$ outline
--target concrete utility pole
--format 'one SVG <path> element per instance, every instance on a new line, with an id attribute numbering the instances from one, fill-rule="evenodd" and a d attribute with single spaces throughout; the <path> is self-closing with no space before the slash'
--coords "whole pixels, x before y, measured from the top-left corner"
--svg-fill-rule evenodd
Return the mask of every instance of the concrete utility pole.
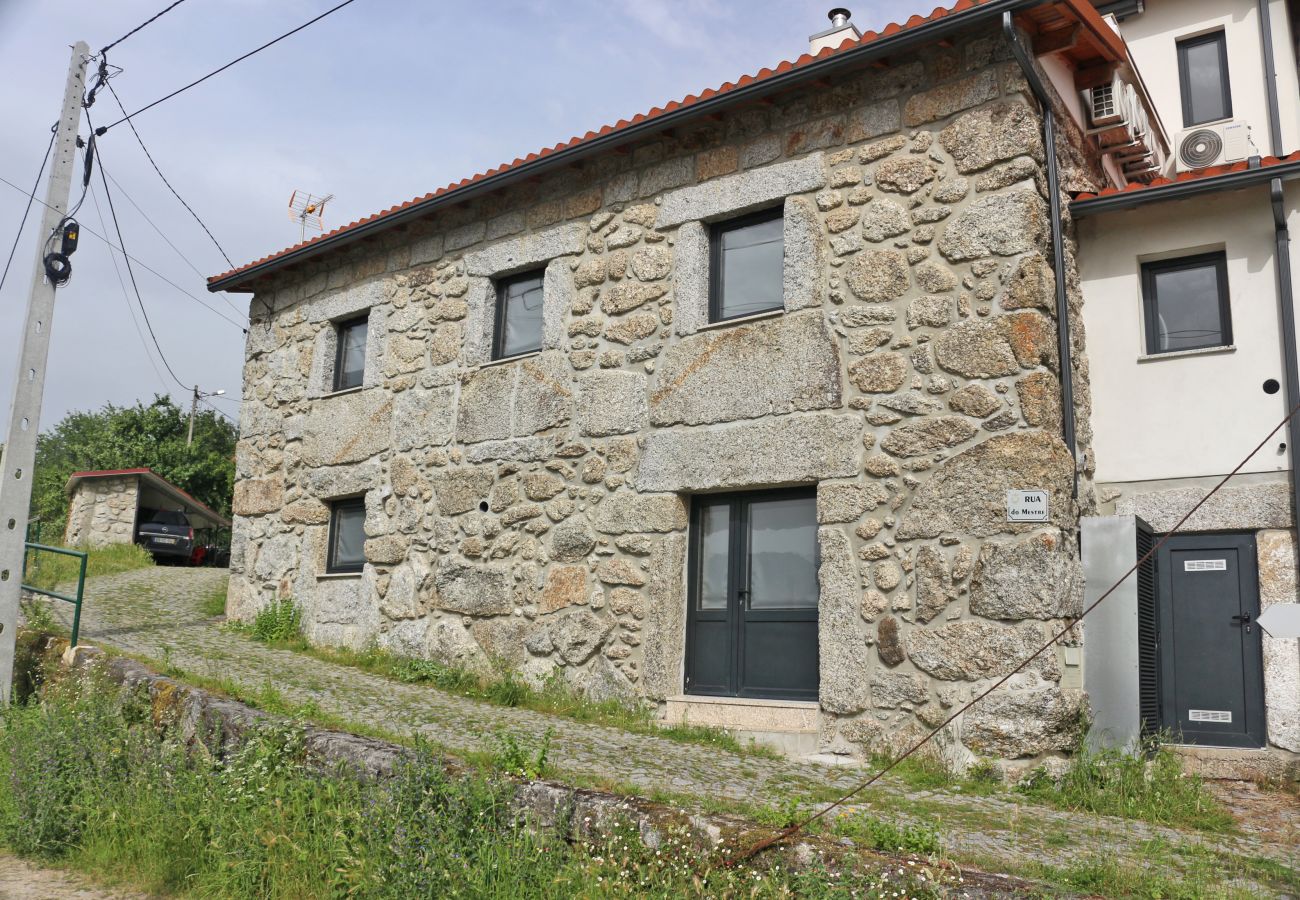
<path id="1" fill-rule="evenodd" d="M 193 439 L 195 418 L 197 410 L 198 403 L 201 397 L 207 397 L 220 396 L 226 394 L 224 389 L 209 393 L 200 392 L 196 384 L 193 389 L 191 409 L 189 420 L 187 443 L 187 447 L 192 445 Z"/>
<path id="2" fill-rule="evenodd" d="M 67 208 L 73 172 L 77 137 L 81 118 L 86 67 L 89 59 L 89 47 L 84 41 L 73 45 L 62 109 L 56 128 L 53 163 L 49 178 L 16 375 L 10 423 L 4 445 L 3 470 L 0 474 L 0 705 L 8 705 L 11 694 L 16 632 L 20 601 L 25 536 L 32 491 L 32 477 L 57 287 L 46 278 L 44 259 L 48 240 L 59 228 Z"/>

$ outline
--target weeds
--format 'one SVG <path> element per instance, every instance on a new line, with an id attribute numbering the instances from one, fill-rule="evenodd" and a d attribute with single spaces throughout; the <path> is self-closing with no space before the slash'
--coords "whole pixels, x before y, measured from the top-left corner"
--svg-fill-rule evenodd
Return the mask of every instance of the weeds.
<path id="1" fill-rule="evenodd" d="M 420 746 L 385 779 L 365 778 L 345 768 L 321 775 L 306 759 L 302 729 L 290 723 L 254 725 L 224 758 L 187 750 L 154 729 L 147 698 L 116 702 L 68 680 L 47 691 L 44 704 L 8 707 L 0 715 L 0 843 L 20 854 L 52 860 L 150 893 L 198 896 L 287 898 L 345 896 L 368 898 L 445 897 L 505 898 L 636 897 L 938 897 L 940 875 L 911 861 L 879 871 L 828 862 L 801 873 L 789 872 L 775 857 L 728 865 L 726 849 L 701 849 L 685 826 L 666 830 L 656 850 L 646 847 L 631 822 L 601 836 L 574 841 L 529 826 L 512 807 L 513 787 L 500 777 L 451 775 L 439 754 Z M 539 762 L 537 748 L 518 748 L 533 766 Z"/>
<path id="2" fill-rule="evenodd" d="M 1151 757 L 1109 749 L 1093 750 L 1081 743 L 1070 760 L 1064 775 L 1057 784 L 1040 768 L 1016 789 L 1026 796 L 1059 808 L 1137 819 L 1160 824 L 1221 833 L 1233 831 L 1235 827 L 1232 817 L 1208 791 L 1199 777 L 1184 775 L 1180 758 L 1168 749 L 1156 749 Z"/>
<path id="3" fill-rule="evenodd" d="M 223 583 L 213 590 L 202 602 L 200 608 L 203 615 L 212 618 L 225 615 L 228 588 L 227 584 Z"/>
<path id="4" fill-rule="evenodd" d="M 80 565 L 79 558 L 38 550 L 28 550 L 26 557 L 24 583 L 45 590 L 52 590 L 59 586 L 74 584 L 78 576 Z M 117 574 L 138 569 L 152 567 L 154 563 L 152 557 L 139 546 L 131 543 L 124 543 L 95 548 L 71 548 L 87 550 L 87 578 Z"/>
<path id="5" fill-rule="evenodd" d="M 831 827 L 832 832 L 839 836 L 848 837 L 872 849 L 894 853 L 914 853 L 929 856 L 938 855 L 942 849 L 941 841 L 937 831 L 922 824 L 899 824 L 862 813 L 847 813 L 836 818 Z"/>
<path id="6" fill-rule="evenodd" d="M 267 644 L 293 644 L 301 641 L 301 613 L 296 604 L 289 598 L 281 599 L 277 598 L 260 610 L 251 625 L 250 632 L 254 639 Z"/>
<path id="7" fill-rule="evenodd" d="M 549 727 L 540 740 L 535 741 L 528 735 L 521 737 L 511 732 L 499 731 L 494 735 L 496 750 L 493 756 L 497 768 L 509 774 L 524 778 L 533 779 L 542 777 L 548 772 L 548 759 L 554 730 Z"/>

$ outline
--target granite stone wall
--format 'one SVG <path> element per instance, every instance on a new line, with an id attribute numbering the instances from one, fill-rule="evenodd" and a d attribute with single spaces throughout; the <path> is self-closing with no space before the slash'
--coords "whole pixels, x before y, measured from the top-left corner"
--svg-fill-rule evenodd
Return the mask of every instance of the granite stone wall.
<path id="1" fill-rule="evenodd" d="M 110 478 L 91 479 L 81 482 L 71 498 L 63 542 L 65 546 L 79 547 L 83 546 L 100 547 L 115 543 L 129 543 L 133 540 L 138 501 L 138 479 L 133 477 Z"/>
<path id="2" fill-rule="evenodd" d="M 682 692 L 688 508 L 694 492 L 816 484 L 820 527 L 820 695 L 824 749 L 857 754 L 894 745 L 938 722 L 1080 610 L 1081 596 L 1071 458 L 1060 437 L 1059 372 L 1040 115 L 1000 36 L 992 32 L 731 112 L 499 193 L 285 274 L 254 298 L 246 361 L 229 613 L 244 620 L 277 595 L 299 602 L 308 636 L 319 643 L 378 646 L 479 671 L 508 666 L 535 683 L 554 676 L 593 696 L 662 699 Z M 1033 757 L 1071 747 L 1083 694 L 1061 686 L 1062 665 L 1049 653 L 950 733 L 954 756 Z M 784 208 L 784 312 L 720 327 L 707 325 L 709 223 L 773 205 Z M 489 364 L 494 277 L 545 268 L 543 351 L 520 360 Z M 358 577 L 324 577 L 330 499 L 365 496 L 368 564 Z M 335 321 L 369 311 L 370 339 L 363 388 L 330 395 Z M 1018 488 L 1050 491 L 1049 523 L 1008 523 L 1004 492 Z M 1072 184 L 1091 177 L 1080 136 L 1065 129 Z M 1080 302 L 1071 244 L 1067 277 L 1075 316 Z M 1086 367 L 1077 369 L 1081 421 L 1087 423 Z M 1090 502 L 1085 427 L 1083 503 Z"/>

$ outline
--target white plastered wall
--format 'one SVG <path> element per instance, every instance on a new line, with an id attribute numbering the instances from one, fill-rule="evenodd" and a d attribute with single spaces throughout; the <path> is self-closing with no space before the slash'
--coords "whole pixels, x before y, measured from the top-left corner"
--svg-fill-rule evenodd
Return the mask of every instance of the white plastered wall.
<path id="1" fill-rule="evenodd" d="M 1286 415 L 1284 390 L 1269 396 L 1261 387 L 1268 378 L 1286 384 L 1279 329 L 1272 217 L 1267 186 L 1084 218 L 1080 223 L 1080 271 L 1085 301 L 1083 313 L 1090 365 L 1097 482 L 1108 483 L 1184 478 L 1226 474 Z M 1140 269 L 1143 261 L 1215 250 L 1226 251 L 1234 350 L 1146 358 Z M 1285 472 L 1289 455 L 1277 447 L 1287 437 L 1283 431 L 1245 466 L 1244 472 Z M 1287 186 L 1288 214 L 1293 232 L 1300 234 L 1300 215 L 1296 208 L 1297 186 Z M 1293 269 L 1300 270 L 1293 243 Z"/>
<path id="2" fill-rule="evenodd" d="M 1253 142 L 1263 156 L 1271 152 L 1257 0 L 1147 0 L 1145 12 L 1121 22 L 1120 29 L 1173 142 L 1184 127 L 1178 69 L 1177 46 L 1178 40 L 1222 29 L 1226 34 L 1233 118 L 1251 125 Z M 1289 38 L 1290 26 L 1286 0 L 1270 0 L 1275 61 L 1277 69 L 1284 154 L 1300 149 L 1300 84 L 1297 80 L 1296 57 Z"/>

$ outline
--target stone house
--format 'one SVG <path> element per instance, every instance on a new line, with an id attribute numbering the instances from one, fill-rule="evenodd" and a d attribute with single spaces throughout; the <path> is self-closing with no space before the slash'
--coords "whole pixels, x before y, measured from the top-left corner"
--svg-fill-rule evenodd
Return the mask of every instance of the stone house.
<path id="1" fill-rule="evenodd" d="M 1155 125 L 1141 136 L 1148 166 L 1118 165 L 1083 116 L 1078 93 L 1105 72 L 1142 87 L 1124 38 L 1086 0 L 960 0 L 953 9 L 864 36 L 842 17 L 813 39 L 810 54 L 510 163 L 209 280 L 210 289 L 251 293 L 228 614 L 245 620 L 277 596 L 300 603 L 307 637 L 322 644 L 379 647 L 474 670 L 508 667 L 535 684 L 555 677 L 593 697 L 643 698 L 668 716 L 761 734 L 796 753 L 860 754 L 893 748 L 940 724 L 1082 612 L 1081 516 L 1097 513 L 1090 379 L 1075 220 L 1059 212 L 1073 196 L 1152 180 L 1169 148 L 1144 87 L 1132 96 Z M 943 752 L 959 766 L 978 756 L 1030 763 L 1074 747 L 1086 709 L 1080 626 L 944 731 Z"/>

